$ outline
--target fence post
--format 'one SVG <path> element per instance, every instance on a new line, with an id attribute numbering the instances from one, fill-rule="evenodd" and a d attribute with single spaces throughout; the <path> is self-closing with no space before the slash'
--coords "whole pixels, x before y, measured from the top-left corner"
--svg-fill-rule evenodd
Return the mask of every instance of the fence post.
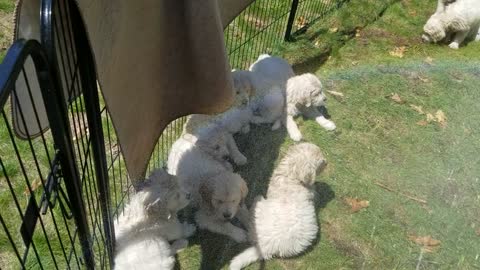
<path id="1" fill-rule="evenodd" d="M 288 19 L 287 24 L 285 35 L 285 41 L 291 41 L 291 33 L 294 21 L 296 16 L 296 12 L 298 7 L 299 0 L 292 0 L 291 10 L 290 11 Z"/>

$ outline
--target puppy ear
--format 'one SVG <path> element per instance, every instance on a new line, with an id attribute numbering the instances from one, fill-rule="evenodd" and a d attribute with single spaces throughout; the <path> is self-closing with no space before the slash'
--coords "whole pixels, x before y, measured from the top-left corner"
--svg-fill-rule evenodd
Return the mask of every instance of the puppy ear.
<path id="1" fill-rule="evenodd" d="M 458 16 L 456 16 L 452 18 L 448 22 L 447 20 L 446 27 L 449 31 L 459 32 L 460 31 L 468 31 L 470 28 L 467 22 L 462 18 Z"/>
<path id="2" fill-rule="evenodd" d="M 242 197 L 241 203 L 243 204 L 245 199 L 248 194 L 248 187 L 246 183 L 243 179 L 240 178 L 241 182 L 240 181 L 240 185 L 241 199 Z"/>
<path id="3" fill-rule="evenodd" d="M 207 180 L 207 181 L 202 182 L 199 188 L 199 193 L 201 197 L 202 201 L 202 203 L 208 207 L 210 209 L 214 208 L 213 207 L 212 202 L 212 194 L 213 190 L 212 187 L 211 180 Z"/>
<path id="4" fill-rule="evenodd" d="M 310 94 L 306 96 L 303 101 L 303 105 L 307 106 L 305 107 L 310 107 L 312 103 L 312 98 L 311 94 Z"/>
<path id="5" fill-rule="evenodd" d="M 145 208 L 148 216 L 153 217 L 164 219 L 170 219 L 171 217 L 171 213 L 167 208 L 164 202 L 162 202 L 159 198 L 155 200 L 155 201 L 145 205 Z"/>

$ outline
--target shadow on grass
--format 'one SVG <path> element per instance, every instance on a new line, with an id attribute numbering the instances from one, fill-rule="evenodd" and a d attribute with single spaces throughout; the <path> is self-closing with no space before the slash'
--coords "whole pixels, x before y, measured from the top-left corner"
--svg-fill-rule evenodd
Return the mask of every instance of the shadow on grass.
<path id="1" fill-rule="evenodd" d="M 249 193 L 246 199 L 247 207 L 250 207 L 253 200 L 256 196 L 261 195 L 265 196 L 268 188 L 270 178 L 280 156 L 282 146 L 287 135 L 286 130 L 282 129 L 275 131 L 270 131 L 270 125 L 264 126 L 253 127 L 249 134 L 236 136 L 237 144 L 249 161 L 247 165 L 235 169 L 235 171 L 242 175 L 249 187 Z M 199 245 L 201 253 L 201 260 L 200 269 L 207 270 L 221 269 L 229 264 L 231 259 L 245 249 L 251 245 L 247 243 L 239 244 L 224 236 L 202 230 L 198 232 L 194 238 L 190 239 L 191 245 Z M 329 203 L 333 199 L 335 195 L 331 188 L 323 182 L 318 182 L 315 187 L 317 194 L 315 202 L 317 212 Z M 265 263 L 261 261 L 259 269 L 265 269 Z M 319 236 L 313 246 L 320 240 Z M 240 224 L 233 222 L 238 226 Z M 176 269 L 179 269 L 178 264 Z"/>
<path id="2" fill-rule="evenodd" d="M 286 131 L 282 129 L 275 131 L 271 131 L 270 125 L 264 125 L 260 126 L 252 126 L 250 133 L 236 135 L 235 138 L 239 148 L 249 161 L 245 166 L 234 168 L 245 180 L 249 188 L 249 192 L 245 202 L 249 208 L 254 198 L 259 195 L 265 195 L 267 191 L 270 177 L 276 164 L 281 148 L 286 136 Z M 200 245 L 202 257 L 200 269 L 209 270 L 220 269 L 229 263 L 232 258 L 250 245 L 248 243 L 242 244 L 237 243 L 224 236 L 205 231 L 201 231 L 196 238 L 194 244 Z"/>

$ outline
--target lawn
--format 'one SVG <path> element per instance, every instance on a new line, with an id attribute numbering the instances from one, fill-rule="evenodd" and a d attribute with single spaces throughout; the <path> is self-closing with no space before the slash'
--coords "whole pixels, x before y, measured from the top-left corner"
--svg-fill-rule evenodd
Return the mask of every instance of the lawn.
<path id="1" fill-rule="evenodd" d="M 480 104 L 480 43 L 471 43 L 456 52 L 445 46 L 423 44 L 419 39 L 423 24 L 434 9 L 436 1 L 397 1 L 367 25 L 354 28 L 354 34 L 350 35 L 333 22 L 315 27 L 298 37 L 299 43 L 286 46 L 280 52 L 294 62 L 305 57 L 304 51 L 293 51 L 308 40 L 313 44 L 326 38 L 318 32 L 341 37 L 337 43 L 331 42 L 327 55 L 321 55 L 323 47 L 311 48 L 305 53 L 313 56 L 305 66 L 302 62 L 296 67 L 299 72 L 315 72 L 322 80 L 326 90 L 340 92 L 344 97 L 335 97 L 329 93 L 328 111 L 339 128 L 334 132 L 326 132 L 312 120 L 297 119 L 306 140 L 319 145 L 325 153 L 329 162 L 326 172 L 318 178 L 318 217 L 321 228 L 320 239 L 308 253 L 294 259 L 278 259 L 252 265 L 250 269 L 346 269 L 480 269 Z M 279 156 L 292 142 L 283 131 L 272 132 L 261 126 L 245 137 L 239 136 L 238 141 L 251 163 L 238 170 L 249 183 L 250 193 L 248 202 L 256 195 L 265 193 L 269 177 Z M 246 247 L 203 231 L 193 239 L 191 247 L 178 255 L 181 269 L 213 269 L 226 268 L 231 257 Z M 352 209 L 355 199 L 369 205 L 359 210 Z"/>

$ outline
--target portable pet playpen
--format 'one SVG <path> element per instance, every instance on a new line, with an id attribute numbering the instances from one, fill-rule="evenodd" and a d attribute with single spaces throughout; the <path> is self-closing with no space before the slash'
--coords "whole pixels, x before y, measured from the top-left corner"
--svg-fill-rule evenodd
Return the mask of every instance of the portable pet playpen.
<path id="1" fill-rule="evenodd" d="M 0 103 L 1 107 L 0 130 L 0 269 L 35 268 L 45 269 L 74 268 L 111 268 L 115 246 L 113 222 L 134 189 L 126 170 L 125 162 L 111 118 L 98 89 L 94 60 L 80 12 L 73 0 L 42 0 L 40 6 L 40 36 L 35 40 L 16 40 L 9 49 L 0 67 Z M 258 0 L 253 2 L 230 22 L 224 30 L 224 39 L 231 68 L 246 68 L 259 54 L 271 52 L 273 48 L 330 11 L 340 6 L 345 1 L 329 0 Z M 185 118 L 179 118 L 168 125 L 159 138 L 148 165 L 147 174 L 154 168 L 165 166 L 169 147 L 181 132 Z"/>

